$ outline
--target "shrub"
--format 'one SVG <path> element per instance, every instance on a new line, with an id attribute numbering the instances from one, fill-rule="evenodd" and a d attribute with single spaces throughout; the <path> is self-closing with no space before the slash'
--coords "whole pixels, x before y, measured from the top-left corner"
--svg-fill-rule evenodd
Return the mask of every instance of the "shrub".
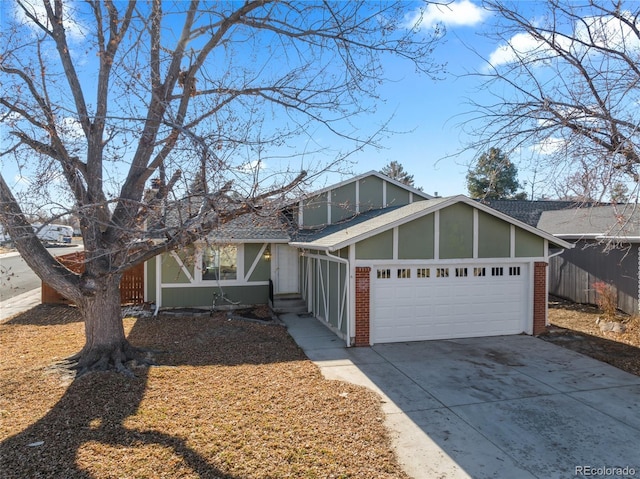
<path id="1" fill-rule="evenodd" d="M 596 302 L 598 306 L 602 311 L 605 317 L 611 319 L 615 317 L 617 309 L 617 289 L 612 285 L 602 281 L 598 281 L 591 284 L 596 293 Z"/>

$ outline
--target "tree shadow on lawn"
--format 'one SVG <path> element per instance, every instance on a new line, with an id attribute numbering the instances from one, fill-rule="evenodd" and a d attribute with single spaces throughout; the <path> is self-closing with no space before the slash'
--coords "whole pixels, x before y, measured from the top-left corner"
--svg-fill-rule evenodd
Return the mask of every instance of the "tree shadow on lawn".
<path id="1" fill-rule="evenodd" d="M 140 476 L 156 477 L 169 474 L 176 467 L 185 473 L 190 472 L 204 478 L 230 478 L 234 477 L 220 470 L 187 444 L 185 439 L 158 431 L 127 428 L 125 421 L 136 414 L 147 389 L 149 368 L 134 366 L 135 378 L 129 378 L 117 373 L 91 373 L 76 379 L 70 384 L 63 396 L 42 418 L 21 432 L 0 442 L 0 469 L 3 477 L 62 477 L 67 478 L 118 477 L 120 472 L 112 467 L 95 476 L 94 470 L 100 470 L 101 464 L 87 460 L 86 447 L 98 449 L 97 458 L 116 452 L 121 461 L 129 461 L 125 448 L 139 448 L 147 446 L 162 446 L 181 459 L 182 464 L 162 470 L 147 469 Z M 160 318 L 136 320 L 127 338 L 135 346 L 162 351 L 154 357 L 160 366 L 186 366 L 258 364 L 306 359 L 300 349 L 289 339 L 285 329 L 281 327 L 229 321 L 225 318 Z M 49 323 L 45 315 L 39 320 L 27 314 L 18 316 L 7 324 L 62 324 L 60 307 L 51 308 L 56 317 Z M 90 472 L 78 464 L 79 453 L 83 455 L 84 464 L 91 463 Z M 66 323 L 79 320 L 68 309 Z M 112 457 L 107 460 L 112 464 L 118 464 Z"/>

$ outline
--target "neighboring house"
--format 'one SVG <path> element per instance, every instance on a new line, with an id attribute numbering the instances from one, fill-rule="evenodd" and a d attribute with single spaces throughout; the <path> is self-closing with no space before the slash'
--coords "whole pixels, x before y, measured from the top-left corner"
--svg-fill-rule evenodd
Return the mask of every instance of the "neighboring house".
<path id="1" fill-rule="evenodd" d="M 596 295 L 592 284 L 601 281 L 611 284 L 618 290 L 618 308 L 629 314 L 636 314 L 639 308 L 640 288 L 639 278 L 640 214 L 636 205 L 619 205 L 597 206 L 559 211 L 549 211 L 542 213 L 537 227 L 576 245 L 574 249 L 564 251 L 561 255 L 550 257 L 549 279 L 549 293 L 580 303 L 596 304 Z"/>
<path id="2" fill-rule="evenodd" d="M 536 227 L 543 212 L 576 208 L 583 206 L 591 206 L 591 203 L 578 202 L 574 201 L 548 200 L 511 200 L 506 199 L 502 200 L 478 200 L 494 209 L 506 214 L 527 224 Z"/>
<path id="3" fill-rule="evenodd" d="M 349 345 L 367 345 L 386 342 L 543 332 L 546 324 L 547 274 L 550 247 L 571 248 L 569 243 L 461 195 L 447 198 L 435 198 L 376 172 L 370 172 L 313 193 L 282 208 L 282 219 L 271 216 L 269 224 L 252 216 L 238 218 L 193 248 L 157 257 L 146 264 L 147 301 L 154 301 L 158 307 L 198 307 L 227 304 L 267 304 L 271 282 L 274 295 L 300 295 L 309 310 Z"/>

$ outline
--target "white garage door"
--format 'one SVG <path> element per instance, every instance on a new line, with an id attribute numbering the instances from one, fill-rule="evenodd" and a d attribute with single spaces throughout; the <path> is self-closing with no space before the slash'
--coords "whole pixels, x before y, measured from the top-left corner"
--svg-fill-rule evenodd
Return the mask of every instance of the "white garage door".
<path id="1" fill-rule="evenodd" d="M 371 290 L 372 322 L 372 342 L 376 343 L 500 335 L 524 333 L 529 315 L 529 300 L 530 282 L 527 264 L 498 264 L 491 265 L 385 266 L 372 267 Z"/>

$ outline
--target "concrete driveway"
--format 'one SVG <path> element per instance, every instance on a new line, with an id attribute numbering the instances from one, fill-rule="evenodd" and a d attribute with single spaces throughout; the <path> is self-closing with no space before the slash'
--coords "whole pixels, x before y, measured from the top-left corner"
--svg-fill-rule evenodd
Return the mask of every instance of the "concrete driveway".
<path id="1" fill-rule="evenodd" d="M 416 478 L 507 478 L 640 477 L 640 378 L 588 357 L 529 336 L 509 336 L 385 344 L 367 348 L 345 348 L 343 342 L 317 320 L 289 314 L 282 317 L 294 339 L 320 368 L 326 378 L 346 381 L 368 387 L 381 395 L 387 424 L 400 462 L 408 474 Z"/>

